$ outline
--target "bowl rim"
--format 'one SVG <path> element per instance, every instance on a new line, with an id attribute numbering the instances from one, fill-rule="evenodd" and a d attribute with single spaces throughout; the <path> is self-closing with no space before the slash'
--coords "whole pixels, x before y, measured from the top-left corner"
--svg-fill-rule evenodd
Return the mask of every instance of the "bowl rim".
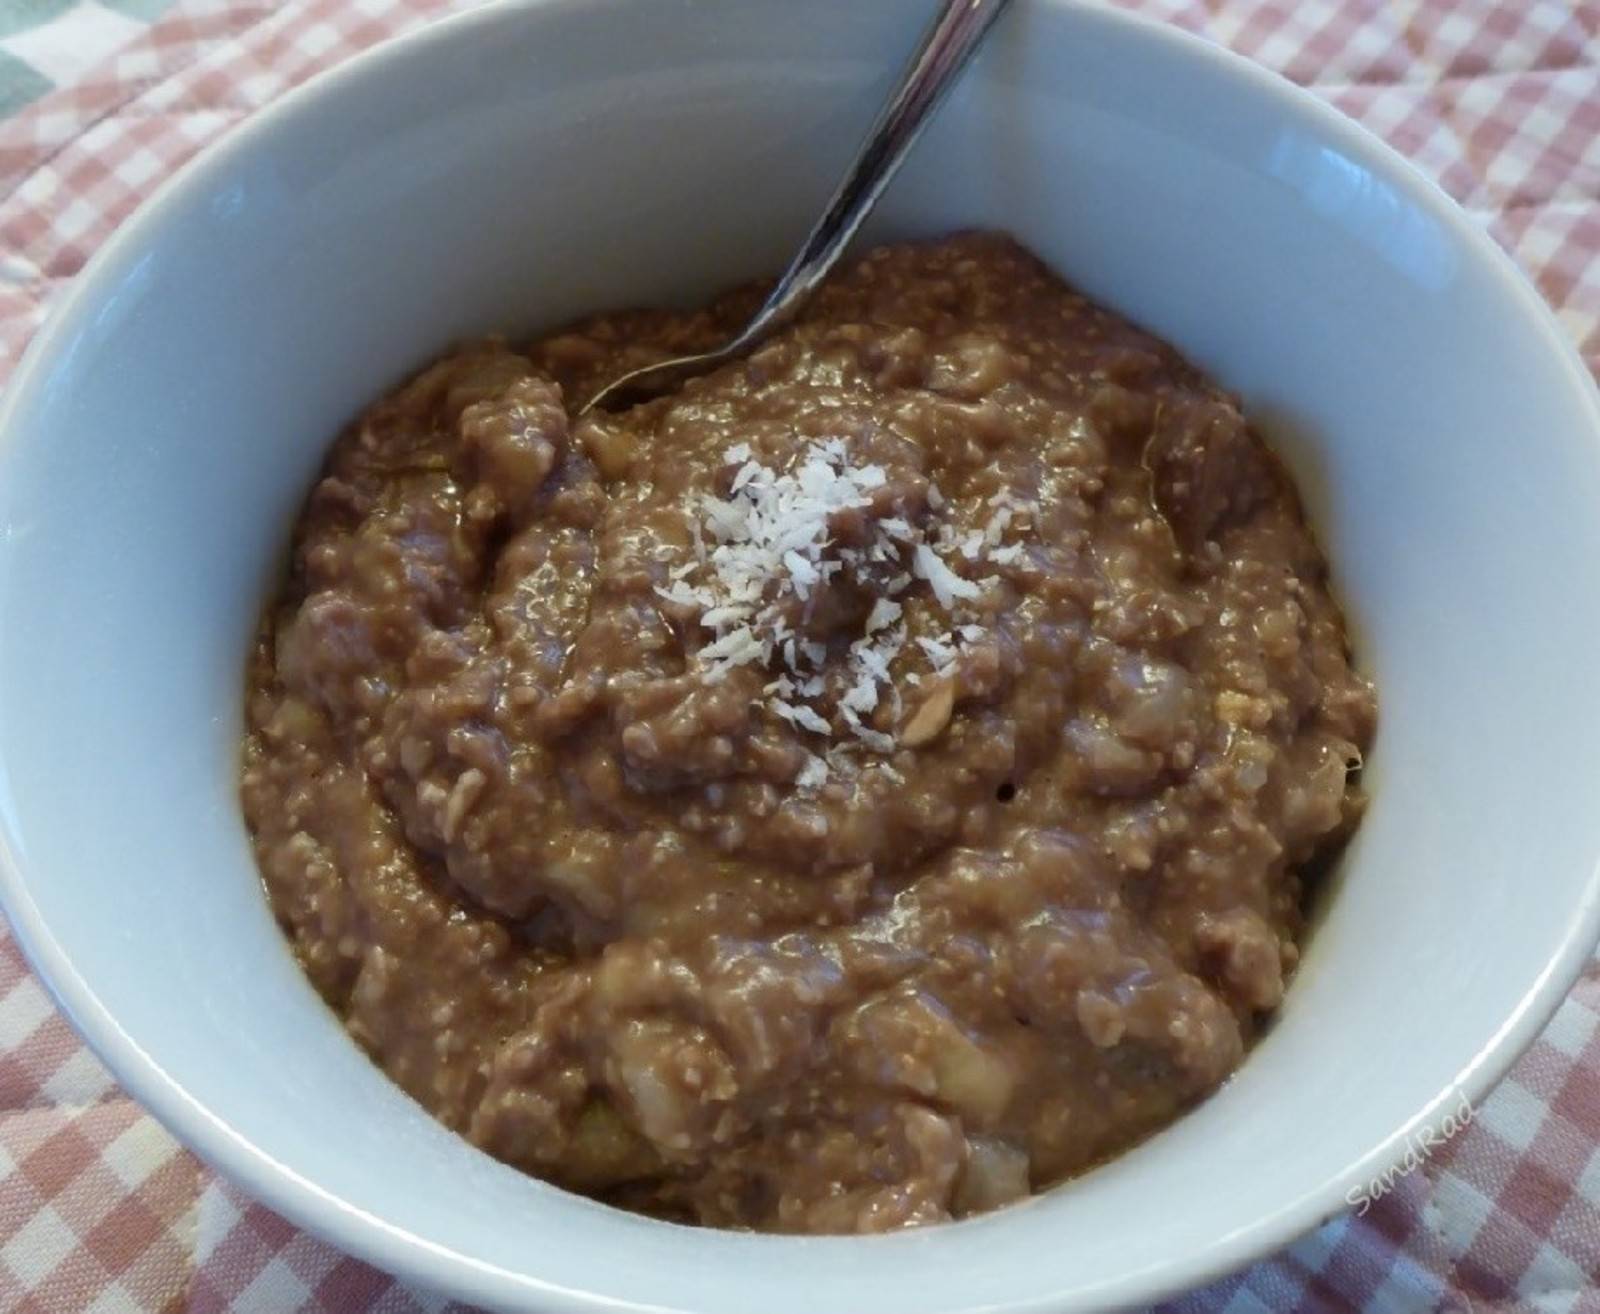
<path id="1" fill-rule="evenodd" d="M 554 1314 L 664 1310 L 557 1284 L 465 1255 L 360 1209 L 259 1148 L 187 1092 L 122 1026 L 73 965 L 29 891 L 10 815 L 0 810 L 0 903 L 31 966 L 77 1031 L 125 1089 L 180 1142 L 249 1195 L 317 1236 L 407 1282 L 496 1308 L 538 1307 Z M 1390 1132 L 1336 1177 L 1318 1184 L 1254 1223 L 1174 1261 L 1128 1272 L 1084 1296 L 1117 1304 L 1154 1301 L 1213 1281 L 1279 1249 L 1349 1208 L 1348 1186 L 1399 1164 L 1415 1131 L 1463 1096 L 1476 1106 L 1552 1018 L 1600 940 L 1600 859 L 1598 854 L 1568 928 L 1555 953 L 1465 1069 L 1404 1124 Z M 160 184 L 92 255 L 24 352 L 0 400 L 0 467 L 22 442 L 19 420 L 49 381 L 51 368 L 96 306 L 103 283 L 124 271 L 171 212 L 201 190 L 208 176 L 245 153 L 289 117 L 309 110 L 332 90 L 365 77 L 386 60 L 452 42 L 480 28 L 525 21 L 531 13 L 592 11 L 598 2 L 622 6 L 631 0 L 502 0 L 442 16 L 371 46 L 288 90 L 201 151 Z M 1513 260 L 1420 167 L 1307 89 L 1241 55 L 1156 18 L 1082 0 L 1030 0 L 1036 5 L 1067 13 L 1088 32 L 1112 31 L 1204 65 L 1313 124 L 1375 171 L 1452 236 L 1513 300 L 1563 371 L 1586 412 L 1591 439 L 1600 447 L 1600 389 L 1554 313 Z M 1045 1314 L 1059 1306 L 1050 1295 L 984 1308 L 990 1314 Z M 845 1244 L 870 1247 L 879 1237 L 834 1238 Z"/>

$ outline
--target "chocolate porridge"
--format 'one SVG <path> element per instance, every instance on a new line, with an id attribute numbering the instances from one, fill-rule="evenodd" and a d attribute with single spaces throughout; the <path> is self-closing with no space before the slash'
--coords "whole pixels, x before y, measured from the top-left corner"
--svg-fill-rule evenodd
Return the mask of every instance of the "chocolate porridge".
<path id="1" fill-rule="evenodd" d="M 1302 929 L 1303 873 L 1350 832 L 1362 799 L 1347 782 L 1374 730 L 1374 691 L 1354 669 L 1325 564 L 1284 473 L 1228 398 L 1162 343 L 1074 293 L 1007 237 L 975 234 L 877 249 L 830 281 L 799 323 L 744 360 L 625 413 L 571 417 L 601 383 L 634 365 L 725 340 L 760 295 L 746 288 L 697 313 L 612 313 L 515 351 L 492 341 L 459 349 L 372 407 L 338 441 L 297 525 L 289 580 L 270 611 L 250 669 L 242 797 L 272 905 L 313 983 L 383 1071 L 446 1124 L 518 1169 L 620 1205 L 698 1224 L 797 1232 L 862 1232 L 958 1217 L 1009 1203 L 1096 1164 L 1171 1120 L 1226 1079 L 1282 996 Z"/>

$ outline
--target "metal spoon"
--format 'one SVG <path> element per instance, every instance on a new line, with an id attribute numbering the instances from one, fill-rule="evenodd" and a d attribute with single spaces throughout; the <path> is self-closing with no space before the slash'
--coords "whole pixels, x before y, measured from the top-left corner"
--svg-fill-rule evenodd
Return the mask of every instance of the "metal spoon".
<path id="1" fill-rule="evenodd" d="M 735 339 L 717 350 L 656 363 L 620 376 L 589 399 L 579 414 L 598 408 L 614 411 L 661 394 L 683 381 L 744 355 L 775 331 L 791 322 L 835 264 L 894 176 L 934 111 L 1010 0 L 943 0 L 942 6 L 823 213 L 759 310 Z"/>

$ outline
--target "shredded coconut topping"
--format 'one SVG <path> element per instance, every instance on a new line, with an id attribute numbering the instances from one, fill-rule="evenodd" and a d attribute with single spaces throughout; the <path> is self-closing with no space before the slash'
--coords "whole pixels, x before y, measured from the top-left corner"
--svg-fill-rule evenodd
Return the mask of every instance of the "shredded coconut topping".
<path id="1" fill-rule="evenodd" d="M 879 727 L 899 720 L 903 705 L 893 665 L 905 655 L 898 681 L 910 688 L 923 679 L 910 665 L 914 653 L 941 679 L 956 670 L 961 648 L 987 639 L 989 631 L 958 613 L 994 580 L 974 581 L 951 565 L 1016 560 L 1023 547 L 1002 542 L 1021 505 L 1005 494 L 988 500 L 993 511 L 983 528 L 958 535 L 940 512 L 950 504 L 931 482 L 925 495 L 931 524 L 917 524 L 899 515 L 867 516 L 871 539 L 863 546 L 836 547 L 830 535 L 834 516 L 873 507 L 873 492 L 888 482 L 882 466 L 853 464 L 842 438 L 808 443 L 786 470 L 765 465 L 745 442 L 723 453 L 730 474 L 727 497 L 699 496 L 688 506 L 693 557 L 670 568 L 655 593 L 674 607 L 697 615 L 697 625 L 712 634 L 693 659 L 702 679 L 715 684 L 741 665 L 763 665 L 775 675 L 763 688 L 765 710 L 795 728 L 834 742 L 819 753 L 808 753 L 793 783 L 801 790 L 820 790 L 837 770 L 854 770 L 854 756 L 864 749 L 885 759 L 899 749 L 897 739 Z M 878 572 L 893 570 L 854 639 L 829 669 L 830 647 L 792 632 L 796 603 L 804 616 L 817 591 L 844 570 L 853 576 L 867 566 Z M 949 623 L 939 636 L 908 635 L 903 598 L 920 579 Z M 901 779 L 886 760 L 877 766 L 892 779 Z"/>

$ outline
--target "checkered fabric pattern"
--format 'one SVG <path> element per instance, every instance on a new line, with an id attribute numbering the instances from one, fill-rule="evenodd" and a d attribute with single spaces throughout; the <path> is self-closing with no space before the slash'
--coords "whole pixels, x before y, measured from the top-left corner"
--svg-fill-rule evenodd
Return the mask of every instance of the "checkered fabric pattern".
<path id="1" fill-rule="evenodd" d="M 58 86 L 72 84 L 94 65 L 141 33 L 146 25 L 166 10 L 173 0 L 0 0 L 0 115 L 12 113 Z"/>
<path id="2" fill-rule="evenodd" d="M 1592 368 L 1600 366 L 1600 0 L 1119 0 L 1232 48 L 1307 85 L 1390 141 L 1437 179 L 1516 258 L 1548 298 Z M 151 188 L 203 145 L 292 85 L 363 47 L 473 0 L 0 0 L 0 379 L 10 367 L 64 284 Z M 62 1019 L 0 928 L 0 1309 L 23 1311 L 311 1311 L 388 1314 L 449 1308 L 316 1241 L 214 1177 L 123 1095 Z M 1282 1253 L 1166 1307 L 1175 1314 L 1268 1314 L 1276 1311 L 1600 1314 L 1600 965 L 1591 967 L 1538 1042 L 1463 1129 L 1385 1191 Z M 12 60 L 29 64 L 37 75 L 28 94 L 12 92 Z"/>

